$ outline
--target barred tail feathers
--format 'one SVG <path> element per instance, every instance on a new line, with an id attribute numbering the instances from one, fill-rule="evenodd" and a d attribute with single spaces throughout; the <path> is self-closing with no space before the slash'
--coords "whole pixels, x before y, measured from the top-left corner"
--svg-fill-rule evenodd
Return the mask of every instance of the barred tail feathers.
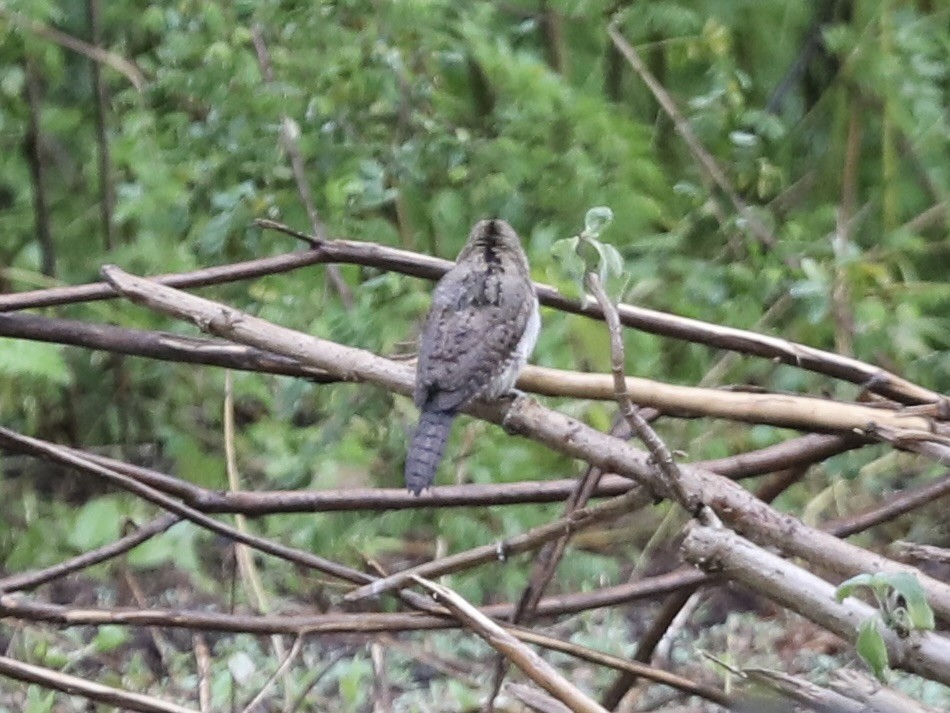
<path id="1" fill-rule="evenodd" d="M 432 486 L 454 420 L 456 416 L 455 412 L 423 410 L 409 448 L 405 468 L 405 483 L 408 490 L 417 495 L 423 490 Z"/>

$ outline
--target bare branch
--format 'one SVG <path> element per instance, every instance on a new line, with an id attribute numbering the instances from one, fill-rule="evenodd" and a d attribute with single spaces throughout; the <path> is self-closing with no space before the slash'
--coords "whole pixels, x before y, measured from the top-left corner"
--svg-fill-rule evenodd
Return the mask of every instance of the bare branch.
<path id="1" fill-rule="evenodd" d="M 366 381 L 396 393 L 410 394 L 415 378 L 408 367 L 359 350 L 282 328 L 228 307 L 123 273 L 119 268 L 107 267 L 102 271 L 118 290 L 133 300 L 194 323 L 211 333 L 289 356 L 337 375 L 347 381 Z M 886 559 L 807 526 L 793 516 L 777 512 L 733 482 L 704 470 L 685 466 L 681 468 L 686 494 L 706 501 L 724 521 L 754 537 L 759 544 L 775 546 L 790 555 L 803 556 L 815 565 L 848 576 L 869 571 L 914 572 L 921 582 L 936 613 L 950 621 L 950 585 L 921 574 L 911 567 Z M 504 425 L 510 432 L 524 434 L 558 452 L 634 479 L 653 493 L 668 495 L 667 484 L 658 476 L 647 454 L 626 443 L 603 433 L 557 411 L 545 408 L 525 396 L 511 402 L 475 403 L 467 413 Z"/>
<path id="2" fill-rule="evenodd" d="M 130 61 L 114 53 L 92 45 L 45 24 L 27 17 L 0 4 L 0 15 L 18 28 L 45 39 L 86 57 L 95 62 L 108 66 L 126 77 L 138 91 L 142 91 L 145 83 L 145 78 L 139 69 Z"/>
<path id="3" fill-rule="evenodd" d="M 458 594 L 442 585 L 415 577 L 415 581 L 428 590 L 438 602 L 445 606 L 468 627 L 525 673 L 530 679 L 567 705 L 574 713 L 608 713 L 605 709 L 571 683 L 541 657 L 498 624 L 487 617 Z"/>
<path id="4" fill-rule="evenodd" d="M 757 546 L 725 528 L 712 528 L 698 525 L 694 522 L 689 525 L 683 549 L 687 559 L 707 571 L 714 571 L 746 585 L 852 643 L 856 641 L 861 624 L 867 618 L 880 616 L 876 609 L 851 597 L 840 603 L 835 600 L 835 587 L 824 580 Z M 903 638 L 882 624 L 879 630 L 887 646 L 891 665 L 950 685 L 950 640 L 928 631 L 913 631 Z"/>
<path id="5" fill-rule="evenodd" d="M 298 125 L 285 113 L 281 113 L 281 142 L 290 159 L 293 173 L 299 196 L 306 210 L 313 234 L 319 240 L 325 240 L 329 237 L 326 229 L 318 214 L 310 188 L 304 161 L 297 138 L 299 133 Z M 266 84 L 272 84 L 275 79 L 270 55 L 264 37 L 264 31 L 261 25 L 255 23 L 252 29 L 252 38 L 259 66 Z M 327 275 L 346 309 L 351 309 L 353 305 L 353 296 L 337 265 L 332 265 L 327 268 Z"/>
<path id="6" fill-rule="evenodd" d="M 934 415 L 950 413 L 947 397 L 912 383 L 894 374 L 860 361 L 767 335 L 713 324 L 621 303 L 617 311 L 624 326 L 652 333 L 770 359 L 858 384 L 870 391 L 906 404 L 930 404 Z M 358 241 L 335 240 L 322 242 L 312 237 L 314 249 L 185 273 L 152 277 L 153 281 L 179 288 L 205 286 L 275 274 L 315 264 L 334 262 L 364 265 L 431 280 L 439 279 L 452 264 L 448 261 L 404 250 Z M 116 293 L 103 282 L 85 285 L 0 295 L 0 312 L 21 309 L 114 298 Z M 535 284 L 541 304 L 566 312 L 603 320 L 599 305 L 592 299 L 581 302 L 566 298 L 550 285 Z M 259 220 L 260 226 L 298 235 L 297 231 L 272 221 Z"/>
<path id="7" fill-rule="evenodd" d="M 650 452 L 658 470 L 666 480 L 669 490 L 674 495 L 674 500 L 693 516 L 698 516 L 704 502 L 693 494 L 687 492 L 683 486 L 681 473 L 669 449 L 641 415 L 632 400 L 628 390 L 625 375 L 625 353 L 622 329 L 616 309 L 606 293 L 599 276 L 589 270 L 585 275 L 585 282 L 603 311 L 610 335 L 611 366 L 614 395 L 621 413 L 633 431 Z"/>
<path id="8" fill-rule="evenodd" d="M 116 541 L 104 546 L 77 556 L 66 561 L 43 569 L 15 574 L 0 579 L 0 592 L 10 592 L 28 590 L 108 560 L 130 550 L 158 534 L 166 531 L 182 519 L 177 515 L 166 513 Z"/>
<path id="9" fill-rule="evenodd" d="M 698 138 L 689 123 L 682 115 L 671 96 L 649 70 L 636 51 L 623 37 L 615 25 L 610 24 L 607 31 L 613 43 L 649 89 L 665 112 L 672 121 L 676 130 L 682 137 L 704 173 L 729 199 L 736 211 L 748 225 L 751 230 L 763 244 L 774 247 L 777 243 L 777 239 L 759 219 L 750 211 L 712 155 L 707 151 Z"/>
<path id="10" fill-rule="evenodd" d="M 200 713 L 193 709 L 166 702 L 150 696 L 131 692 L 92 682 L 88 680 L 46 668 L 23 662 L 0 655 L 0 676 L 5 676 L 9 678 L 39 685 L 45 688 L 55 690 L 124 709 L 146 713 Z"/>

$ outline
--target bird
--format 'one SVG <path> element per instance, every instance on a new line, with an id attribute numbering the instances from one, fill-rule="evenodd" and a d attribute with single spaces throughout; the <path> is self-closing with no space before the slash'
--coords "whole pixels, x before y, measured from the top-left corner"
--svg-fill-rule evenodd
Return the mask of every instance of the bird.
<path id="1" fill-rule="evenodd" d="M 494 218 L 476 222 L 454 265 L 438 282 L 421 334 L 413 398 L 420 411 L 420 418 L 409 447 L 404 470 L 406 488 L 416 496 L 432 486 L 454 421 L 459 412 L 475 401 L 497 399 L 509 393 L 536 344 L 540 328 L 539 305 L 527 258 L 517 233 L 505 220 Z"/>

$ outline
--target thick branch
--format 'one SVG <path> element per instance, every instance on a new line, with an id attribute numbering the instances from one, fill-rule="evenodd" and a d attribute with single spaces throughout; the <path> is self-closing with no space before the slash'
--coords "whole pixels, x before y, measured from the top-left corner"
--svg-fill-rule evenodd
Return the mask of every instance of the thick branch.
<path id="1" fill-rule="evenodd" d="M 879 617 L 879 611 L 852 597 L 840 603 L 835 600 L 835 587 L 819 577 L 753 544 L 726 528 L 711 528 L 691 523 L 682 547 L 687 559 L 705 570 L 724 574 L 792 610 L 852 643 L 856 641 L 861 623 L 869 617 Z M 930 632 L 914 631 L 904 638 L 880 623 L 878 628 L 886 643 L 891 665 L 950 685 L 950 640 Z"/>
<path id="2" fill-rule="evenodd" d="M 208 332 L 293 357 L 349 381 L 366 381 L 397 393 L 410 394 L 415 377 L 406 365 L 395 363 L 372 354 L 283 328 L 214 302 L 180 292 L 108 267 L 103 272 L 119 291 L 134 300 L 177 317 L 191 321 Z M 911 572 L 918 576 L 936 612 L 946 620 L 950 620 L 950 586 L 920 574 L 917 570 L 874 554 L 809 527 L 795 517 L 779 513 L 731 481 L 705 470 L 682 466 L 683 486 L 687 493 L 707 502 L 723 519 L 750 534 L 758 543 L 778 547 L 789 555 L 802 556 L 815 565 L 847 576 L 870 571 Z M 511 403 L 475 404 L 468 413 L 504 425 L 513 432 L 524 434 L 556 451 L 638 481 L 651 492 L 668 495 L 665 482 L 658 478 L 647 454 L 630 445 L 524 397 Z"/>
<path id="3" fill-rule="evenodd" d="M 634 377 L 626 377 L 627 394 L 641 406 L 651 406 L 670 416 L 697 417 L 705 416 L 791 428 L 848 434 L 862 431 L 872 422 L 876 424 L 875 434 L 884 436 L 912 431 L 950 431 L 950 427 L 934 423 L 928 416 L 887 407 L 875 408 L 864 405 L 790 394 L 754 393 L 683 386 Z M 322 384 L 337 381 L 335 377 L 285 356 L 228 342 L 29 314 L 0 314 L 0 336 L 29 339 L 175 362 L 198 363 L 234 369 L 302 377 Z M 614 399 L 616 384 L 610 375 L 578 372 L 543 367 L 527 366 L 518 380 L 518 388 L 528 392 L 551 396 L 606 400 Z"/>
<path id="4" fill-rule="evenodd" d="M 860 361 L 767 335 L 713 324 L 621 303 L 617 311 L 624 326 L 660 335 L 767 358 L 855 383 L 872 391 L 906 404 L 946 404 L 945 397 L 884 370 Z M 153 281 L 180 288 L 206 286 L 283 272 L 310 265 L 331 262 L 358 264 L 431 280 L 439 279 L 453 264 L 448 261 L 408 251 L 364 242 L 340 240 L 320 242 L 306 236 L 314 243 L 314 249 L 191 272 L 153 277 Z M 116 294 L 104 282 L 87 285 L 0 295 L 0 312 L 37 307 L 113 298 Z M 603 314 L 594 300 L 587 300 L 583 303 L 565 297 L 549 285 L 535 284 L 541 304 L 563 311 L 603 320 Z M 299 232 L 270 221 L 258 221 L 262 226 L 300 236 Z"/>

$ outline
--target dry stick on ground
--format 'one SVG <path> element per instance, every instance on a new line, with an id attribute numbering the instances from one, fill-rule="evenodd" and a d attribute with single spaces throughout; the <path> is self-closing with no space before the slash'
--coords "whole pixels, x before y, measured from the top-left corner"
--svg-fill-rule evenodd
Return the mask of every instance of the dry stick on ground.
<path id="1" fill-rule="evenodd" d="M 538 645 L 550 650 L 565 653 L 578 658 L 646 678 L 675 688 L 687 694 L 700 696 L 707 700 L 728 706 L 732 701 L 731 696 L 716 688 L 702 684 L 653 666 L 612 655 L 542 634 L 532 630 L 519 627 L 510 627 L 509 630 L 522 641 Z"/>
<path id="2" fill-rule="evenodd" d="M 284 655 L 278 667 L 268 679 L 261 689 L 242 710 L 242 713 L 254 713 L 280 677 L 285 676 L 293 663 L 299 655 L 304 641 L 304 636 L 297 636 L 290 650 Z"/>
<path id="3" fill-rule="evenodd" d="M 105 267 L 102 272 L 118 290 L 135 301 L 192 322 L 208 332 L 292 357 L 335 374 L 346 381 L 366 381 L 403 395 L 411 393 L 413 378 L 410 368 L 359 349 L 352 348 L 283 328 L 226 306 L 123 273 L 116 267 Z M 686 493 L 705 499 L 720 518 L 766 546 L 775 546 L 790 555 L 803 557 L 816 566 L 848 576 L 868 571 L 909 572 L 917 575 L 935 611 L 945 620 L 950 620 L 950 585 L 921 574 L 915 570 L 806 526 L 793 516 L 780 513 L 758 500 L 736 483 L 704 470 L 683 466 L 681 470 Z M 666 483 L 657 477 L 648 454 L 561 413 L 547 408 L 524 396 L 512 402 L 474 404 L 467 412 L 480 418 L 504 425 L 513 432 L 523 434 L 561 453 L 636 480 L 653 492 L 666 494 Z"/>
<path id="4" fill-rule="evenodd" d="M 198 680 L 197 687 L 199 706 L 201 713 L 210 713 L 211 709 L 211 654 L 205 636 L 200 632 L 194 632 L 192 636 L 193 648 L 195 656 Z"/>
<path id="5" fill-rule="evenodd" d="M 92 682 L 88 680 L 42 667 L 18 661 L 4 656 L 0 656 L 0 675 L 25 682 L 36 684 L 44 688 L 59 691 L 118 708 L 145 713 L 200 713 L 193 709 L 166 702 L 150 696 L 134 693 Z"/>
<path id="6" fill-rule="evenodd" d="M 370 652 L 373 671 L 373 698 L 374 702 L 373 713 L 393 713 L 392 694 L 387 678 L 385 655 L 385 649 L 378 640 L 370 643 Z"/>
<path id="7" fill-rule="evenodd" d="M 369 635 L 381 632 L 415 631 L 458 628 L 462 623 L 455 618 L 407 614 L 362 613 L 306 616 L 248 616 L 221 614 L 199 611 L 177 611 L 130 609 L 99 610 L 89 609 L 74 609 L 59 605 L 32 603 L 7 595 L 0 595 L 0 614 L 25 620 L 53 622 L 65 626 L 100 625 L 107 623 L 131 626 L 158 625 L 168 627 L 255 634 L 276 633 L 292 634 L 297 636 L 341 633 Z M 620 670 L 635 672 L 640 676 L 685 692 L 721 702 L 724 694 L 714 688 L 696 683 L 662 669 L 634 662 L 529 630 L 511 626 L 503 627 L 519 640 Z M 480 611 L 485 617 L 504 616 L 506 608 L 497 606 L 483 607 Z"/>
<path id="8" fill-rule="evenodd" d="M 701 587 L 703 583 L 699 582 L 672 593 L 665 599 L 646 633 L 639 640 L 632 662 L 647 665 L 652 658 L 653 653 L 680 612 L 690 599 Z M 603 695 L 601 702 L 607 709 L 614 710 L 627 693 L 636 683 L 640 674 L 638 670 L 624 669 L 614 680 Z"/>
<path id="9" fill-rule="evenodd" d="M 950 413 L 950 403 L 943 395 L 919 386 L 887 371 L 860 361 L 785 340 L 749 331 L 716 325 L 621 303 L 618 311 L 622 324 L 647 332 L 767 358 L 855 383 L 871 391 L 905 404 L 931 404 L 935 415 Z M 260 225 L 314 241 L 314 249 L 191 272 L 153 277 L 153 281 L 176 287 L 196 287 L 275 274 L 314 264 L 332 262 L 359 264 L 432 280 L 440 278 L 451 266 L 451 262 L 421 254 L 359 241 L 334 240 L 321 242 L 278 223 L 261 220 Z M 114 298 L 116 294 L 105 282 L 86 285 L 0 295 L 0 312 L 37 307 Z M 535 284 L 541 303 L 559 310 L 596 319 L 604 319 L 598 304 L 592 299 L 581 302 L 567 298 L 548 285 Z"/>
<path id="10" fill-rule="evenodd" d="M 97 151 L 98 176 L 100 197 L 99 203 L 103 234 L 103 247 L 107 252 L 114 247 L 113 215 L 115 203 L 115 192 L 110 154 L 109 140 L 107 126 L 108 122 L 109 100 L 108 90 L 100 70 L 100 63 L 92 60 L 90 66 L 95 99 L 94 103 Z M 100 50 L 102 42 L 102 30 L 100 0 L 86 0 L 87 17 L 91 38 L 91 45 Z"/>
<path id="11" fill-rule="evenodd" d="M 882 687 L 879 683 L 853 670 L 839 668 L 833 675 L 832 688 L 824 688 L 804 679 L 773 670 L 758 668 L 745 668 L 734 671 L 752 683 L 761 685 L 778 692 L 790 699 L 820 713 L 939 713 L 934 710 L 895 690 Z M 768 710 L 766 701 L 764 707 Z M 743 710 L 752 710 L 747 707 Z"/>
<path id="12" fill-rule="evenodd" d="M 311 192 L 303 157 L 297 140 L 300 132 L 299 126 L 286 113 L 282 113 L 280 134 L 281 142 L 290 159 L 292 170 L 299 195 L 307 214 L 314 237 L 324 240 L 329 236 L 318 214 Z M 270 56 L 264 37 L 264 31 L 260 24 L 254 24 L 252 28 L 252 38 L 258 62 L 266 85 L 274 85 L 275 78 Z M 327 267 L 327 274 L 343 305 L 349 311 L 353 305 L 353 295 L 336 264 Z"/>
<path id="13" fill-rule="evenodd" d="M 759 547 L 725 528 L 712 528 L 694 524 L 690 524 L 682 546 L 686 558 L 704 570 L 720 573 L 732 580 L 738 581 L 852 643 L 856 640 L 862 622 L 870 617 L 879 617 L 879 610 L 852 598 L 840 603 L 835 600 L 835 587 L 819 577 Z M 913 631 L 903 638 L 882 624 L 878 627 L 887 647 L 891 666 L 905 670 L 950 685 L 950 640 L 928 631 Z"/>
<path id="14" fill-rule="evenodd" d="M 570 708 L 551 696 L 533 686 L 525 684 L 510 683 L 505 686 L 505 692 L 519 701 L 529 709 L 538 713 L 572 713 Z"/>
<path id="15" fill-rule="evenodd" d="M 42 621 L 65 626 L 99 626 L 109 624 L 132 626 L 151 626 L 261 635 L 277 634 L 371 634 L 383 632 L 414 631 L 455 628 L 454 620 L 446 617 L 444 611 L 428 601 L 428 607 L 439 614 L 362 612 L 306 615 L 244 615 L 192 610 L 117 608 L 110 609 L 76 608 L 27 600 L 22 594 L 0 594 L 0 617 L 30 621 Z M 663 595 L 698 582 L 710 581 L 710 577 L 691 567 L 685 567 L 670 573 L 648 578 L 640 581 L 593 591 L 545 597 L 538 605 L 538 616 L 554 617 Z M 485 605 L 482 610 L 485 615 L 498 619 L 510 617 L 515 608 L 512 603 Z"/>
<path id="16" fill-rule="evenodd" d="M 447 587 L 416 577 L 415 581 L 429 591 L 438 602 L 446 607 L 461 621 L 520 669 L 533 681 L 564 703 L 576 713 L 608 713 L 600 705 L 573 685 L 555 669 L 531 649 L 522 643 L 512 634 L 480 612 L 477 608 Z"/>
<path id="17" fill-rule="evenodd" d="M 764 669 L 749 668 L 734 670 L 735 674 L 752 683 L 765 687 L 778 693 L 786 700 L 790 700 L 807 706 L 807 710 L 822 713 L 881 713 L 873 709 L 869 709 L 854 699 L 822 687 L 804 679 L 786 674 L 782 672 Z M 761 707 L 769 711 L 774 705 L 774 701 L 765 700 L 761 702 Z M 912 709 L 904 712 L 912 713 Z"/>
<path id="18" fill-rule="evenodd" d="M 891 548 L 895 553 L 897 557 L 903 561 L 924 561 L 946 565 L 950 565 L 950 549 L 929 545 L 917 543 L 901 541 L 892 542 Z M 950 481 L 950 476 L 946 476 L 946 480 Z"/>
<path id="19" fill-rule="evenodd" d="M 115 557 L 128 551 L 149 539 L 167 530 L 182 519 L 178 515 L 166 513 L 112 543 L 46 568 L 10 575 L 0 579 L 0 592 L 8 592 L 28 590 L 83 569 L 90 567 Z"/>
<path id="20" fill-rule="evenodd" d="M 938 713 L 940 712 L 911 698 L 898 690 L 884 688 L 875 680 L 855 670 L 839 669 L 834 672 L 830 684 L 832 688 L 859 700 L 863 705 L 861 713 L 869 710 L 875 713 Z"/>

